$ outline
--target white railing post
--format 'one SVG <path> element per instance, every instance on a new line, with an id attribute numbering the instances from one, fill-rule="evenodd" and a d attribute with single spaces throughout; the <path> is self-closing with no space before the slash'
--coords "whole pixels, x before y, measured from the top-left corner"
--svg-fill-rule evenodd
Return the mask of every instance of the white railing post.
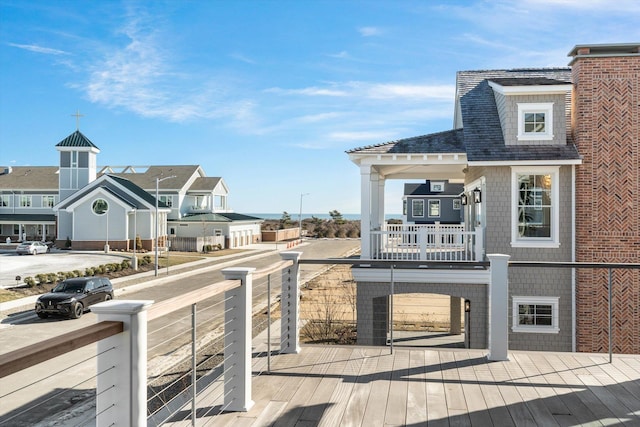
<path id="1" fill-rule="evenodd" d="M 291 353 L 296 354 L 300 352 L 299 338 L 300 322 L 299 306 L 300 296 L 300 277 L 298 260 L 302 254 L 301 252 L 282 252 L 281 256 L 283 260 L 292 260 L 293 264 L 290 268 L 283 269 L 282 276 L 281 305 L 281 353 Z"/>
<path id="2" fill-rule="evenodd" d="M 484 260 L 484 227 L 478 227 L 475 231 L 475 242 L 474 253 L 475 259 L 473 260 L 479 262 Z"/>
<path id="3" fill-rule="evenodd" d="M 240 279 L 241 286 L 225 292 L 225 315 L 224 388 L 224 411 L 246 412 L 253 406 L 251 381 L 252 329 L 251 313 L 252 309 L 252 274 L 255 268 L 244 268 L 234 267 L 221 270 L 226 280 Z"/>
<path id="4" fill-rule="evenodd" d="M 133 427 L 147 425 L 147 310 L 154 301 L 109 300 L 92 306 L 90 310 L 98 316 L 97 321 L 120 321 L 124 323 L 123 332 L 98 342 L 97 347 L 98 358 L 97 363 L 96 414 L 96 427 L 117 425 Z"/>
<path id="5" fill-rule="evenodd" d="M 426 227 L 419 227 L 418 232 L 415 234 L 418 240 L 419 248 L 420 253 L 418 259 L 421 260 L 428 260 L 429 258 L 427 255 L 428 239 L 428 235 Z"/>
<path id="6" fill-rule="evenodd" d="M 489 328 L 488 334 L 489 352 L 487 358 L 492 361 L 508 361 L 508 262 L 511 256 L 500 254 L 490 254 L 488 257 L 490 261 L 490 281 L 488 290 L 489 312 L 488 324 Z"/>

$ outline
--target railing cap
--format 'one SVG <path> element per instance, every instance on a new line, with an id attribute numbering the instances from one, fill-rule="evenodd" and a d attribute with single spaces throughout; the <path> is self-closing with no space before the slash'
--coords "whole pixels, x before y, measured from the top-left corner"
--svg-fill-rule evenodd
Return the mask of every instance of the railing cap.
<path id="1" fill-rule="evenodd" d="M 122 315 L 131 314 L 136 314 L 140 312 L 145 311 L 153 304 L 154 300 L 109 300 L 91 306 L 91 312 L 98 314 L 118 314 Z"/>

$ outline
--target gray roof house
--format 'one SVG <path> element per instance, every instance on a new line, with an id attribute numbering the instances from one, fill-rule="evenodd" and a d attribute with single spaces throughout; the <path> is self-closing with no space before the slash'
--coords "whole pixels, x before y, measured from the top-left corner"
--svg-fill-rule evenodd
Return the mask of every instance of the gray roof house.
<path id="1" fill-rule="evenodd" d="M 638 193 L 640 181 L 623 177 L 634 167 L 638 172 L 638 105 L 631 100 L 638 96 L 640 44 L 579 46 L 572 51 L 572 68 L 513 69 L 461 71 L 457 73 L 453 129 L 432 134 L 406 138 L 346 151 L 350 159 L 361 171 L 361 258 L 367 260 L 484 261 L 487 254 L 508 254 L 512 260 L 573 262 L 582 252 L 587 262 L 598 247 L 597 240 L 581 249 L 580 243 L 592 238 L 591 230 L 618 227 L 617 236 L 634 236 L 615 242 L 638 255 L 639 227 L 617 219 L 581 227 L 581 220 L 593 221 L 593 194 L 609 197 L 603 183 L 610 189 L 620 188 L 610 205 L 631 203 L 630 196 Z M 602 337 L 602 323 L 582 323 L 579 314 L 588 304 L 598 304 L 591 295 L 598 291 L 585 291 L 594 279 L 572 275 L 570 268 L 543 272 L 521 268 L 509 270 L 508 345 L 511 349 L 559 351 L 601 351 L 602 344 L 590 344 L 594 335 Z M 451 331 L 459 333 L 460 306 L 470 307 L 464 345 L 468 347 L 487 348 L 490 330 L 487 271 L 406 267 L 393 272 L 397 293 L 437 293 L 451 296 Z M 431 224 L 416 224 L 405 217 L 405 225 L 385 224 L 384 183 L 390 179 L 464 183 L 461 196 L 467 203 L 462 205 L 463 227 L 436 228 Z M 366 292 L 358 292 L 358 343 L 376 345 L 386 343 L 388 310 L 389 271 L 367 263 L 367 267 L 352 269 L 357 285 L 366 284 Z M 640 323 L 633 328 L 616 331 L 621 351 L 640 351 Z M 593 106 L 599 107 L 599 118 L 620 117 L 597 141 L 589 138 L 601 128 L 589 128 Z M 628 279 L 634 284 L 626 298 L 615 303 L 629 312 L 640 303 L 640 280 L 637 272 Z M 615 162 L 599 156 L 603 168 L 582 166 L 587 158 L 592 165 L 593 152 L 615 156 Z M 625 165 L 627 172 L 605 174 L 597 186 L 592 174 Z M 581 91 L 581 82 L 598 82 Z M 626 81 L 630 82 L 619 89 L 611 86 Z M 607 147 L 594 148 L 607 140 Z M 628 218 L 621 209 L 618 218 Z M 608 111 L 618 111 L 615 117 Z"/>
<path id="2" fill-rule="evenodd" d="M 229 189 L 221 177 L 208 177 L 199 165 L 140 166 L 97 166 L 98 147 L 78 130 L 55 145 L 60 154 L 60 165 L 55 167 L 7 167 L 0 170 L 0 238 L 14 240 L 32 239 L 56 241 L 61 248 L 69 239 L 74 249 L 131 249 L 137 236 L 142 240 L 143 248 L 152 249 L 156 243 L 155 223 L 157 214 L 159 226 L 157 241 L 159 247 L 167 247 L 171 241 L 176 249 L 184 248 L 184 242 L 196 239 L 225 247 L 244 246 L 261 240 L 261 219 L 234 213 L 228 206 Z M 195 251 L 201 244 L 188 245 Z"/>

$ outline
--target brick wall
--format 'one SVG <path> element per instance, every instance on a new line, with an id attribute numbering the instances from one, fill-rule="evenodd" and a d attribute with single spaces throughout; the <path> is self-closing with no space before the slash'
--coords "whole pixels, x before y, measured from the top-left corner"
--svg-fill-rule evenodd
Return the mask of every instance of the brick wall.
<path id="1" fill-rule="evenodd" d="M 575 86 L 572 130 L 574 139 L 584 163 L 576 169 L 576 228 L 577 262 L 613 262 L 640 263 L 640 213 L 639 206 L 640 182 L 640 55 L 600 56 L 588 54 L 574 58 L 572 72 Z M 576 294 L 577 310 L 577 351 L 608 351 L 608 308 L 607 283 L 608 275 L 607 271 L 579 270 L 577 274 Z M 613 279 L 613 351 L 617 353 L 640 353 L 640 270 L 616 270 Z"/>

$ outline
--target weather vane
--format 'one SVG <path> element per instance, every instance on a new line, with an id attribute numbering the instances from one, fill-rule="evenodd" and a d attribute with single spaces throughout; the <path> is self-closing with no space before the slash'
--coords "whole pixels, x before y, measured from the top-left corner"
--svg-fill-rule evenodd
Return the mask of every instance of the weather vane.
<path id="1" fill-rule="evenodd" d="M 76 117 L 76 127 L 78 131 L 79 129 L 79 125 L 80 117 L 81 117 L 85 116 L 81 114 L 80 113 L 78 109 L 76 112 L 77 113 L 70 115 Z"/>

